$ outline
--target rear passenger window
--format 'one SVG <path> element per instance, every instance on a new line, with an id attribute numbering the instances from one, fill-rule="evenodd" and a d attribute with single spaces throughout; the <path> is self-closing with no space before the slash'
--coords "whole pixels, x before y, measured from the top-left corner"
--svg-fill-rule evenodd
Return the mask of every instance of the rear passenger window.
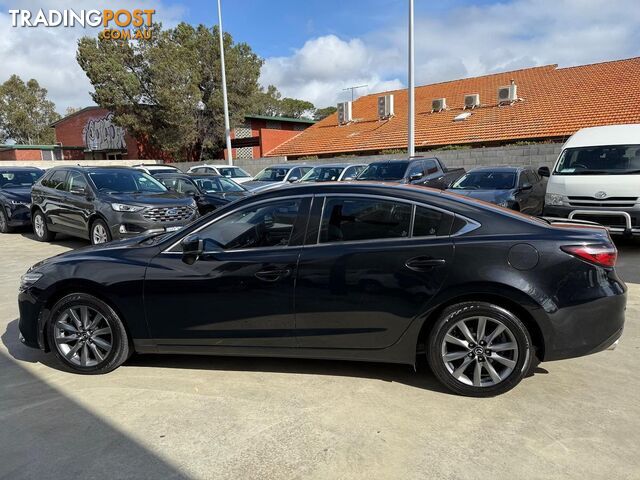
<path id="1" fill-rule="evenodd" d="M 409 236 L 412 207 L 408 204 L 390 201 L 365 198 L 326 198 L 321 224 L 320 243 L 397 238 L 404 238 Z"/>
<path id="2" fill-rule="evenodd" d="M 424 167 L 425 173 L 426 175 L 430 175 L 438 172 L 438 168 L 435 160 L 425 160 L 424 163 Z"/>
<path id="3" fill-rule="evenodd" d="M 444 236 L 449 235 L 453 218 L 451 215 L 432 209 L 417 206 L 414 220 L 413 235 L 415 237 Z"/>

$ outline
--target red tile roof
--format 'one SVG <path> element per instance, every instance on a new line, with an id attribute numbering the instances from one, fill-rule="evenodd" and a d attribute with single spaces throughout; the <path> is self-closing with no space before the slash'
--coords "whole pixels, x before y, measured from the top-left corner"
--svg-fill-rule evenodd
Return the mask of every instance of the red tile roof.
<path id="1" fill-rule="evenodd" d="M 415 148 L 460 144 L 489 143 L 565 137 L 584 127 L 615 124 L 640 123 L 640 57 L 624 60 L 566 68 L 550 65 L 417 87 L 415 91 L 416 111 Z M 377 119 L 377 98 L 381 93 L 364 96 L 354 101 L 352 109 L 354 121 L 347 125 L 337 126 L 337 114 L 332 115 L 310 127 L 297 136 L 268 152 L 268 156 L 294 156 L 376 151 L 407 146 L 407 89 L 390 92 L 394 94 L 395 116 L 385 122 Z M 521 100 L 511 105 L 497 106 L 497 88 L 508 85 L 513 78 L 517 86 L 517 95 Z M 481 106 L 471 110 L 472 114 L 467 120 L 454 122 L 453 118 L 463 111 L 464 94 L 479 93 Z M 446 97 L 448 110 L 431 114 L 431 99 Z"/>

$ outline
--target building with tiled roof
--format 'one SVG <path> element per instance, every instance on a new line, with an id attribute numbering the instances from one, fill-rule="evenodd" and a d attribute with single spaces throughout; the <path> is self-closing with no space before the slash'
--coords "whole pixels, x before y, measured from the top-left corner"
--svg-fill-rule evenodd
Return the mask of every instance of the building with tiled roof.
<path id="1" fill-rule="evenodd" d="M 452 145 L 467 145 L 472 147 L 493 146 L 525 141 L 562 141 L 582 127 L 632 123 L 640 123 L 640 57 L 630 59 L 566 68 L 550 65 L 421 86 L 415 89 L 415 143 L 417 151 Z M 339 126 L 337 112 L 311 127 L 265 154 L 269 156 L 285 156 L 291 158 L 316 155 L 326 157 L 342 154 L 375 154 L 391 149 L 407 149 L 407 89 L 363 96 L 352 103 L 352 121 Z M 394 116 L 381 120 L 378 115 L 378 96 L 392 94 L 394 98 Z M 511 85 L 512 80 L 518 89 L 515 101 L 498 102 L 498 88 Z M 471 109 L 464 109 L 465 95 L 479 94 L 479 105 Z M 445 97 L 447 108 L 441 111 L 432 111 L 432 100 Z M 464 120 L 453 120 L 462 113 L 471 113 Z"/>

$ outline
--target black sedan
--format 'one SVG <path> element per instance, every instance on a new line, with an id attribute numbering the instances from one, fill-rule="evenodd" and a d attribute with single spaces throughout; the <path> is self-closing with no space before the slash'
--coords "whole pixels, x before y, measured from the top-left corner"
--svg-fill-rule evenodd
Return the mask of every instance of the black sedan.
<path id="1" fill-rule="evenodd" d="M 616 250 L 604 228 L 556 224 L 461 197 L 421 187 L 360 183 L 303 184 L 252 196 L 220 208 L 177 233 L 138 238 L 63 254 L 35 265 L 22 277 L 19 296 L 21 341 L 28 346 L 53 351 L 62 363 L 78 373 L 106 373 L 123 364 L 132 352 L 325 358 L 414 364 L 424 354 L 437 378 L 452 391 L 469 396 L 493 396 L 515 387 L 531 369 L 534 359 L 555 360 L 590 354 L 611 347 L 622 334 L 627 288 L 615 271 Z"/>
<path id="2" fill-rule="evenodd" d="M 212 174 L 184 174 L 165 173 L 161 174 L 156 174 L 155 178 L 162 183 L 169 189 L 173 191 L 194 197 L 198 206 L 200 214 L 203 215 L 231 202 L 252 194 L 251 192 L 239 184 L 230 179 L 223 176 Z"/>
<path id="3" fill-rule="evenodd" d="M 31 225 L 31 215 L 30 211 L 31 199 L 31 186 L 45 173 L 41 169 L 30 167 L 12 167 L 8 168 L 0 168 L 0 233 L 9 233 L 16 227 Z"/>
<path id="4" fill-rule="evenodd" d="M 532 215 L 542 215 L 546 190 L 546 181 L 535 171 L 528 167 L 482 167 L 471 170 L 450 185 L 449 191 L 496 204 L 500 206 Z"/>

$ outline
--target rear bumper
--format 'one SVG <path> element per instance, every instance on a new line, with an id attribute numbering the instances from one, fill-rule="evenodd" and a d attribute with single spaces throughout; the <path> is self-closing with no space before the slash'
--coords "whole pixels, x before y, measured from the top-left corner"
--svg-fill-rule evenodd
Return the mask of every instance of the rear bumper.
<path id="1" fill-rule="evenodd" d="M 26 226 L 31 224 L 31 220 L 30 205 L 16 205 L 14 206 L 10 206 L 5 209 L 7 214 L 8 225 L 11 227 L 15 227 Z"/>
<path id="2" fill-rule="evenodd" d="M 640 235 L 640 210 L 633 208 L 602 208 L 563 206 L 544 206 L 544 216 L 560 218 L 574 219 L 591 221 L 602 224 L 613 234 Z"/>

